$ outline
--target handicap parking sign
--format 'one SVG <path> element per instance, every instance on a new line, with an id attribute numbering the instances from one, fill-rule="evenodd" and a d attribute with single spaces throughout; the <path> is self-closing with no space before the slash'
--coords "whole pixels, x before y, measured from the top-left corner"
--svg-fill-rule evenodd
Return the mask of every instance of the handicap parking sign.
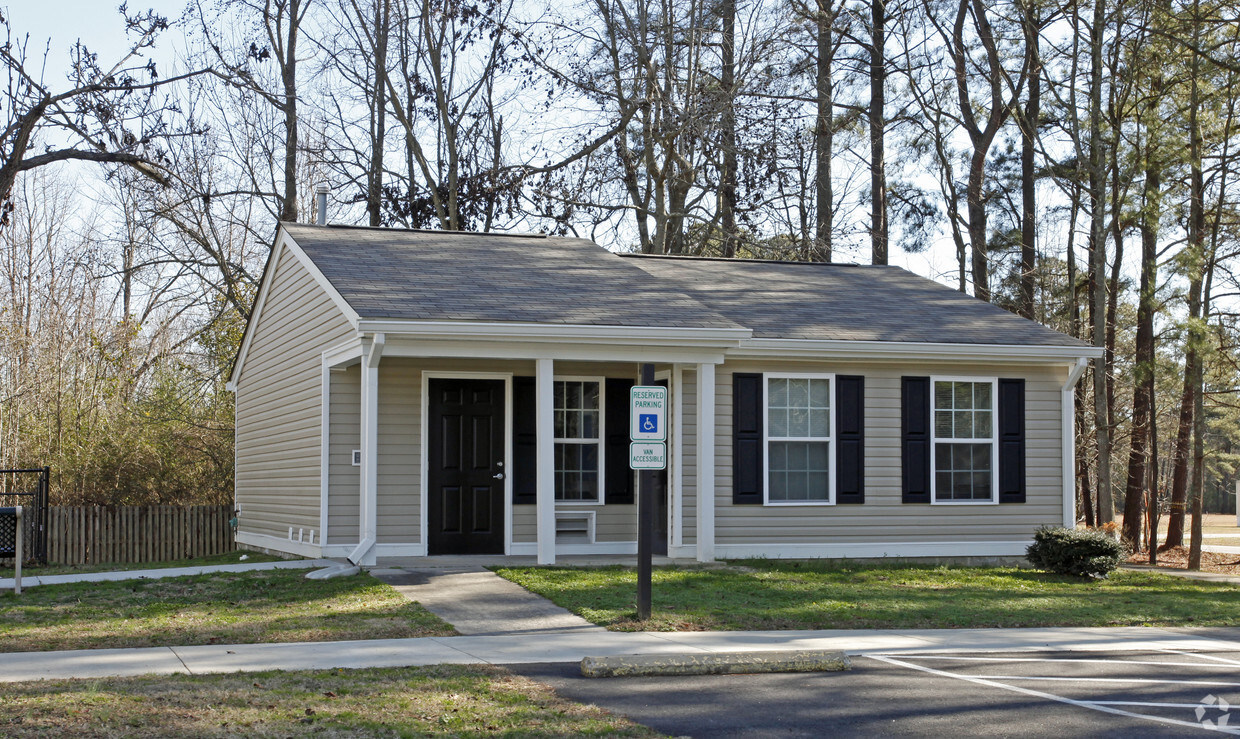
<path id="1" fill-rule="evenodd" d="M 667 388 L 659 386 L 634 386 L 631 390 L 630 397 L 631 441 L 666 441 L 666 422 Z"/>

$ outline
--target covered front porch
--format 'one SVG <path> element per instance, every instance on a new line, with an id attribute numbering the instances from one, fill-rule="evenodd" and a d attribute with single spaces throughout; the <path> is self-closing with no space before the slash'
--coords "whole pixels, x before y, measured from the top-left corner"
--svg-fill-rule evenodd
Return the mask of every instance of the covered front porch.
<path id="1" fill-rule="evenodd" d="M 669 560 L 714 561 L 715 438 L 715 369 L 744 333 L 729 329 L 685 329 L 363 321 L 357 339 L 323 354 L 323 553 L 368 566 L 416 561 L 422 566 L 447 555 L 552 565 L 566 557 L 622 557 L 636 553 L 635 475 L 627 468 L 628 388 L 636 382 L 642 362 L 656 365 L 656 381 L 669 387 L 668 467 L 658 493 L 656 549 Z"/>

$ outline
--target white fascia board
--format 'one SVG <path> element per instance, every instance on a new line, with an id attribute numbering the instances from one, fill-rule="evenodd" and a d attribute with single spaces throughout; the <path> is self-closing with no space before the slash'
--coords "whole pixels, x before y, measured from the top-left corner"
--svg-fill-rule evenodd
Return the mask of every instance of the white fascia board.
<path id="1" fill-rule="evenodd" d="M 957 361 L 963 359 L 986 361 L 1018 360 L 1028 362 L 1060 364 L 1084 357 L 1090 358 L 1102 356 L 1103 349 L 1091 346 L 1069 347 L 1035 345 L 973 344 L 790 339 L 789 339 L 750 338 L 741 341 L 738 347 L 727 351 L 728 357 L 842 358 L 899 360 L 906 359 Z"/>
<path id="2" fill-rule="evenodd" d="M 412 357 L 421 358 L 442 357 L 527 360 L 550 359 L 557 361 L 598 361 L 721 364 L 724 360 L 724 350 L 719 348 L 702 348 L 631 344 L 599 344 L 586 341 L 554 343 L 513 339 L 495 340 L 420 340 L 410 337 L 394 336 L 388 333 L 384 357 Z"/>
<path id="3" fill-rule="evenodd" d="M 383 332 L 393 337 L 400 336 L 425 340 L 441 339 L 494 341 L 499 340 L 539 341 L 546 343 L 574 343 L 585 342 L 598 344 L 683 346 L 720 349 L 734 346 L 753 334 L 748 328 L 706 328 L 651 326 L 621 326 L 512 322 L 495 322 L 363 319 L 357 322 L 358 333 Z"/>
<path id="4" fill-rule="evenodd" d="M 285 248 L 291 252 L 352 325 L 356 327 L 359 321 L 359 315 L 344 299 L 287 231 L 280 225 L 264 272 L 264 276 L 254 303 L 230 378 L 226 384 L 226 389 L 231 392 L 236 392 L 238 382 L 249 348 L 255 328 L 258 324 L 262 310 L 276 276 L 280 257 Z"/>

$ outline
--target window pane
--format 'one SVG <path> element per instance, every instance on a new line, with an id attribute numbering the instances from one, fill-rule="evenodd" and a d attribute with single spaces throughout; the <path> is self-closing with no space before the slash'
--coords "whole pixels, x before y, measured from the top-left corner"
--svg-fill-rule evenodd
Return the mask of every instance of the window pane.
<path id="1" fill-rule="evenodd" d="M 977 409 L 987 409 L 991 408 L 991 395 L 992 385 L 988 382 L 973 383 L 973 396 L 974 402 L 973 407 Z"/>
<path id="2" fill-rule="evenodd" d="M 578 382 L 571 382 L 566 384 L 566 408 L 571 409 L 578 409 L 582 407 L 582 383 Z"/>
<path id="3" fill-rule="evenodd" d="M 554 413 L 554 435 L 558 438 L 567 438 L 565 435 L 565 412 L 562 410 L 556 410 Z"/>
<path id="4" fill-rule="evenodd" d="M 935 382 L 935 409 L 942 410 L 950 410 L 952 407 L 952 384 L 949 382 Z"/>
<path id="5" fill-rule="evenodd" d="M 809 415 L 808 408 L 804 407 L 794 407 L 789 409 L 788 414 L 788 436 L 795 437 L 805 437 L 810 435 L 809 430 Z"/>
<path id="6" fill-rule="evenodd" d="M 553 389 L 554 407 L 559 408 L 564 408 L 565 404 L 565 382 L 559 381 L 553 382 Z"/>
<path id="7" fill-rule="evenodd" d="M 787 473 L 771 470 L 769 474 L 769 499 L 773 501 L 782 501 L 787 500 Z"/>
<path id="8" fill-rule="evenodd" d="M 952 421 L 952 413 L 949 411 L 935 411 L 935 436 L 939 438 L 951 438 L 953 426 Z"/>
<path id="9" fill-rule="evenodd" d="M 768 395 L 769 393 L 769 405 L 773 408 L 786 408 L 788 404 L 788 391 L 787 386 L 788 380 L 783 378 L 774 378 L 769 381 Z"/>
<path id="10" fill-rule="evenodd" d="M 992 436 L 992 412 L 988 410 L 984 411 L 976 411 L 974 417 L 974 430 L 975 438 L 987 438 Z"/>
<path id="11" fill-rule="evenodd" d="M 953 438 L 974 438 L 973 419 L 973 414 L 969 411 L 956 411 L 954 414 L 954 429 Z"/>
<path id="12" fill-rule="evenodd" d="M 815 379 L 810 381 L 810 402 L 812 407 L 825 409 L 830 407 L 830 381 L 826 379 Z"/>
<path id="13" fill-rule="evenodd" d="M 565 412 L 565 423 L 564 432 L 561 438 L 572 439 L 582 438 L 580 434 L 580 411 L 570 410 Z"/>
<path id="14" fill-rule="evenodd" d="M 825 437 L 830 436 L 830 410 L 822 408 L 811 408 L 810 412 L 809 435 L 815 437 Z"/>
<path id="15" fill-rule="evenodd" d="M 788 411 L 784 408 L 778 408 L 772 407 L 769 412 L 769 426 L 768 435 L 772 437 L 784 437 L 788 436 Z"/>
<path id="16" fill-rule="evenodd" d="M 787 475 L 788 500 L 802 501 L 808 499 L 808 475 L 806 471 L 789 471 Z"/>
<path id="17" fill-rule="evenodd" d="M 955 409 L 968 409 L 972 408 L 972 383 L 958 382 L 953 383 L 953 401 Z"/>
<path id="18" fill-rule="evenodd" d="M 599 413 L 597 410 L 583 411 L 582 438 L 591 439 L 595 439 L 599 438 Z"/>
<path id="19" fill-rule="evenodd" d="M 589 410 L 599 410 L 599 384 L 596 382 L 586 382 L 581 384 L 583 385 L 583 408 Z"/>
<path id="20" fill-rule="evenodd" d="M 807 408 L 809 405 L 809 379 L 802 379 L 794 378 L 788 380 L 788 406 L 791 408 Z"/>

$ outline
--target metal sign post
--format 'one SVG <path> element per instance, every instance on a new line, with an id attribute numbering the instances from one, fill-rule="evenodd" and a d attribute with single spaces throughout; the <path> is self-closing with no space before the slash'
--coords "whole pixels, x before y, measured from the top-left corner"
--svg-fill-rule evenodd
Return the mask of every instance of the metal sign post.
<path id="1" fill-rule="evenodd" d="M 631 390 L 631 468 L 640 470 L 638 476 L 638 573 L 637 616 L 640 621 L 649 620 L 651 612 L 651 590 L 656 471 L 665 466 L 666 412 L 666 388 L 654 386 L 654 364 L 641 364 L 641 384 Z M 664 463 L 656 465 L 660 457 Z"/>

